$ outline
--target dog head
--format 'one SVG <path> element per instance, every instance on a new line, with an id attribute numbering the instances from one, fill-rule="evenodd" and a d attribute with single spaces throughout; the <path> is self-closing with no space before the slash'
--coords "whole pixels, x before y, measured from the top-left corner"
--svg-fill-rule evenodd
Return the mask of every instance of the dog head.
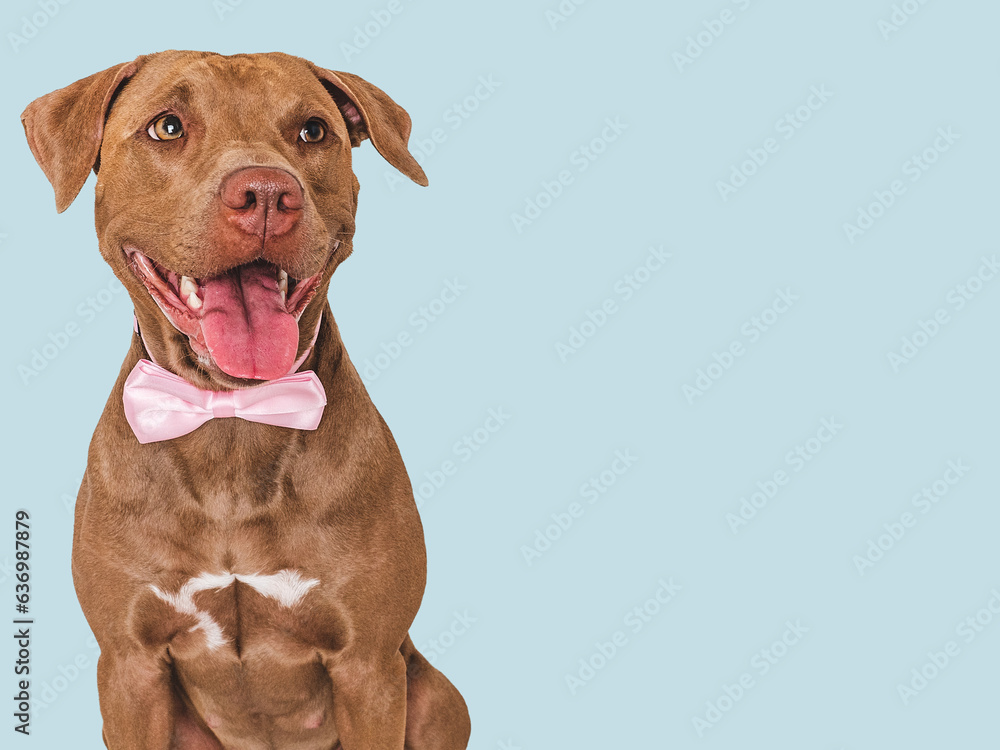
<path id="1" fill-rule="evenodd" d="M 224 56 L 213 53 L 166 51 L 117 65 L 33 101 L 21 115 L 29 146 L 54 189 L 57 211 L 64 211 L 79 193 L 91 169 L 97 173 L 95 223 L 102 253 L 131 295 L 146 343 L 155 358 L 189 381 L 210 388 L 234 388 L 285 375 L 308 345 L 321 314 L 332 272 L 351 252 L 359 185 L 351 166 L 351 149 L 368 138 L 387 161 L 418 184 L 427 185 L 425 174 L 407 149 L 411 119 L 387 94 L 357 76 L 320 68 L 301 58 L 279 53 Z"/>

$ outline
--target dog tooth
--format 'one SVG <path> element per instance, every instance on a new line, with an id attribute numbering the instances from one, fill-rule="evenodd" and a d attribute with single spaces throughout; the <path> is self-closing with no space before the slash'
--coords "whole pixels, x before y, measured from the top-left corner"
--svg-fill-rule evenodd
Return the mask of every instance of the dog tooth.
<path id="1" fill-rule="evenodd" d="M 197 310 L 201 308 L 203 304 L 202 300 L 198 296 L 196 291 L 192 291 L 187 297 L 186 301 L 188 306 L 193 310 Z"/>
<path id="2" fill-rule="evenodd" d="M 283 270 L 281 270 L 278 277 L 278 286 L 281 293 L 282 300 L 283 302 L 288 289 L 288 274 Z"/>
<path id="3" fill-rule="evenodd" d="M 188 297 L 192 294 L 197 294 L 197 284 L 191 277 L 185 276 L 181 276 L 180 282 L 180 286 L 179 286 L 182 297 Z"/>

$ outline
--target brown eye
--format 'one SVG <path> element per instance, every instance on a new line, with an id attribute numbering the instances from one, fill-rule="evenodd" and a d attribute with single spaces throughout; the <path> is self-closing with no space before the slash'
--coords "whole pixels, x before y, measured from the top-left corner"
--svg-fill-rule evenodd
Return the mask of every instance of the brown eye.
<path id="1" fill-rule="evenodd" d="M 164 115 L 157 119 L 148 129 L 148 133 L 154 140 L 174 140 L 180 138 L 184 133 L 183 127 L 179 118 L 174 115 Z"/>
<path id="2" fill-rule="evenodd" d="M 312 119 L 307 121 L 300 132 L 299 136 L 302 141 L 308 143 L 313 143 L 321 141 L 325 137 L 326 131 L 324 124 L 320 121 L 316 119 Z"/>

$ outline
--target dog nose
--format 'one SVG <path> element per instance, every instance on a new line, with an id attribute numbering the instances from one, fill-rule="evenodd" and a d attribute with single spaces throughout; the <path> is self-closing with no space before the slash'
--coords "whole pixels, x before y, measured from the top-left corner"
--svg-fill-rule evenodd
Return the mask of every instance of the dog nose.
<path id="1" fill-rule="evenodd" d="M 244 233 L 265 239 L 282 235 L 291 230 L 299 219 L 303 205 L 303 193 L 300 183 L 293 175 L 283 169 L 264 167 L 246 167 L 231 173 L 223 179 L 220 190 L 220 196 L 225 217 Z"/>

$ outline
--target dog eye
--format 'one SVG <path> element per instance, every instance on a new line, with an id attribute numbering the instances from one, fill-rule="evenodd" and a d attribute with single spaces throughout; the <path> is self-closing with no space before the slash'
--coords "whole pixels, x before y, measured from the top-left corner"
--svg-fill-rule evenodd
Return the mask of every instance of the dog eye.
<path id="1" fill-rule="evenodd" d="M 181 137 L 184 133 L 183 127 L 179 118 L 174 115 L 164 115 L 156 120 L 148 129 L 148 133 L 154 140 L 174 140 Z"/>
<path id="2" fill-rule="evenodd" d="M 307 121 L 300 132 L 299 137 L 303 142 L 310 143 L 320 142 L 325 137 L 326 131 L 324 124 L 320 121 L 316 119 L 312 119 Z"/>

